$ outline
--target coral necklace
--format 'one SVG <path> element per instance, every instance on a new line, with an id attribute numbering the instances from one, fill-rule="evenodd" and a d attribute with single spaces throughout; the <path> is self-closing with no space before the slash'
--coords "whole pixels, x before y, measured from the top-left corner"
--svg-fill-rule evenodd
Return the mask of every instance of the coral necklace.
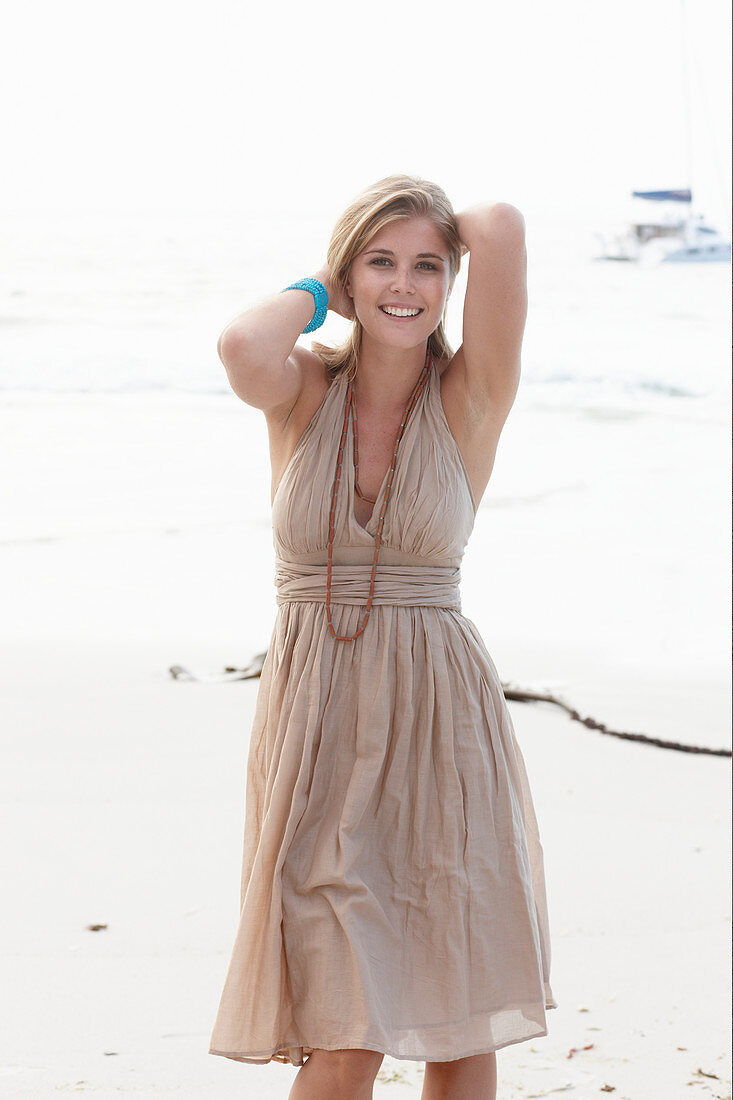
<path id="1" fill-rule="evenodd" d="M 375 547 L 366 612 L 362 624 L 353 636 L 340 636 L 336 634 L 333 626 L 330 599 L 332 567 L 332 557 L 336 510 L 344 450 L 348 429 L 350 415 L 353 410 L 354 434 L 354 450 L 355 490 L 361 498 L 369 503 L 376 503 L 363 495 L 358 487 L 358 429 L 356 407 L 353 395 L 353 379 L 348 382 L 343 425 L 337 460 L 336 472 L 332 489 L 332 498 L 329 519 L 328 550 L 328 563 L 326 583 L 326 610 L 329 629 L 332 637 L 338 641 L 353 641 L 364 631 L 370 615 L 374 591 L 374 586 L 386 508 L 389 500 L 399 445 L 410 416 L 427 380 L 431 357 L 428 348 L 424 366 L 407 403 L 396 441 L 387 479 L 386 491 L 379 518 L 379 524 L 375 540 Z"/>

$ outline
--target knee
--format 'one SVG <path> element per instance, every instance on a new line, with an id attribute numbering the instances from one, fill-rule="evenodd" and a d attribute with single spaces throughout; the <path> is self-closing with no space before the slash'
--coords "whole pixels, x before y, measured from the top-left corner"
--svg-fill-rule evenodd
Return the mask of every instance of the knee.
<path id="1" fill-rule="evenodd" d="M 425 1068 L 425 1085 L 423 1096 L 432 1100 L 442 1100 L 449 1097 L 462 1096 L 480 1097 L 484 1100 L 496 1100 L 497 1072 L 496 1051 L 487 1054 L 472 1056 L 445 1062 L 427 1062 Z"/>
<path id="2" fill-rule="evenodd" d="M 382 1063 L 384 1056 L 381 1052 L 364 1049 L 346 1049 L 329 1051 L 316 1048 L 307 1060 L 319 1063 L 321 1068 L 327 1072 L 334 1085 L 338 1085 L 345 1090 L 349 1088 L 355 1089 L 373 1084 Z"/>

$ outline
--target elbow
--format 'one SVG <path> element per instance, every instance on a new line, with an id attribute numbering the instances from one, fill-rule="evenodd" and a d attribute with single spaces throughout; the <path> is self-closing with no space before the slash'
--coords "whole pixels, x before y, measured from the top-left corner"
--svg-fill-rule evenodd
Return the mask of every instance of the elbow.
<path id="1" fill-rule="evenodd" d="M 486 234 L 490 239 L 518 243 L 526 243 L 526 223 L 523 215 L 518 208 L 508 203 L 501 202 L 494 205 L 489 211 L 484 224 Z"/>
<path id="2" fill-rule="evenodd" d="M 507 202 L 500 201 L 494 204 L 491 208 L 490 213 L 496 218 L 500 218 L 503 222 L 516 225 L 525 228 L 526 224 L 522 212 L 515 206 Z"/>
<path id="3" fill-rule="evenodd" d="M 251 341 L 248 335 L 235 324 L 230 324 L 223 331 L 219 337 L 217 347 L 218 354 L 227 371 L 231 375 L 242 371 L 253 364 L 254 360 Z"/>
<path id="4" fill-rule="evenodd" d="M 230 325 L 223 330 L 218 339 L 217 350 L 220 359 L 226 371 L 230 386 L 237 396 L 241 396 L 242 388 L 242 383 L 251 360 L 248 343 L 243 333 L 236 326 Z"/>
<path id="5" fill-rule="evenodd" d="M 242 334 L 232 325 L 227 325 L 218 338 L 217 349 L 218 355 L 225 367 L 229 370 L 230 366 L 241 360 L 243 353 L 243 343 Z"/>

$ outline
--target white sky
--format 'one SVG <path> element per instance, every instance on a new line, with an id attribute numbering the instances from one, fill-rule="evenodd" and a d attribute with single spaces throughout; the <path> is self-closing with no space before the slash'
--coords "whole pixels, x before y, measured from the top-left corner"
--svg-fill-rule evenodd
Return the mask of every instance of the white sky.
<path id="1" fill-rule="evenodd" d="M 730 17 L 728 0 L 508 0 L 501 4 L 415 2 L 403 5 L 324 0 L 318 2 L 133 0 L 114 5 L 93 0 L 20 0 L 6 10 L 0 54 L 1 142 L 6 159 L 0 189 L 2 212 L 15 209 L 174 210 L 316 210 L 337 213 L 361 187 L 395 171 L 414 172 L 436 180 L 446 189 L 455 207 L 488 199 L 565 209 L 616 203 L 634 189 L 693 186 L 697 207 L 727 225 L 730 188 Z M 687 25 L 691 91 L 692 177 L 688 173 L 682 22 Z"/>

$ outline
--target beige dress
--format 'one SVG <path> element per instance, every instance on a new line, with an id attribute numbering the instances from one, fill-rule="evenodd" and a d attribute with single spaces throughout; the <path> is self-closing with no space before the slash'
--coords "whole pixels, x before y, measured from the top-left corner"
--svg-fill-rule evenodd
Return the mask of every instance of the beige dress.
<path id="1" fill-rule="evenodd" d="M 460 612 L 460 565 L 477 511 L 463 461 L 443 412 L 438 369 L 434 363 L 403 434 L 385 518 L 371 616 L 356 641 L 335 641 L 328 630 L 325 600 L 329 512 L 346 399 L 346 376 L 334 381 L 302 436 L 281 481 L 272 508 L 278 610 L 258 690 L 248 758 L 240 918 L 208 1052 L 245 1062 L 302 1064 L 313 1049 L 366 1048 L 408 1060 L 445 1061 L 482 1053 L 547 1034 L 546 1009 L 558 1007 L 549 985 L 550 942 L 542 850 L 527 774 L 495 667 L 475 625 Z M 354 517 L 353 425 L 349 423 L 335 523 L 331 603 L 335 633 L 353 635 L 363 620 L 386 475 L 366 529 Z"/>

